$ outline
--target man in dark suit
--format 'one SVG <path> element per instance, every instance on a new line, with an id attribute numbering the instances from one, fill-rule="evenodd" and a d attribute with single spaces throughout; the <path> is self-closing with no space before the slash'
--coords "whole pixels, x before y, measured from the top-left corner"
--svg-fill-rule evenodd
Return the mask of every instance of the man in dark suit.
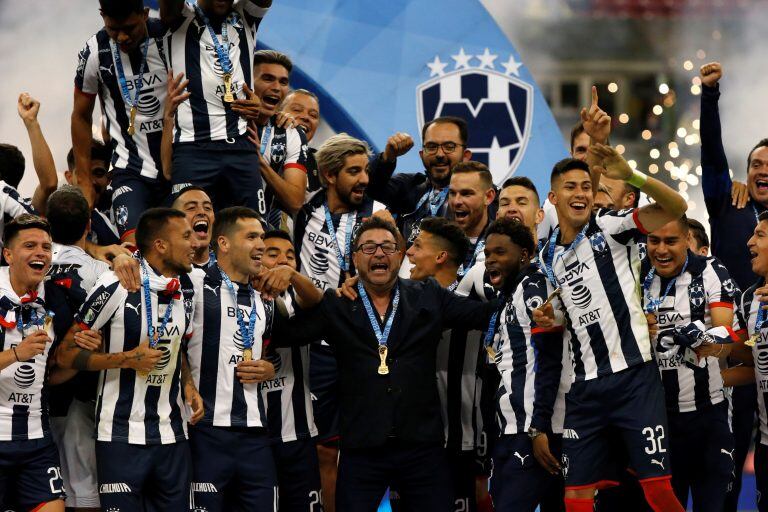
<path id="1" fill-rule="evenodd" d="M 353 243 L 353 260 L 359 275 L 357 300 L 337 297 L 333 291 L 327 292 L 319 306 L 287 320 L 277 315 L 271 340 L 277 345 L 296 345 L 323 338 L 334 346 L 339 370 L 341 448 L 336 500 L 338 511 L 375 511 L 387 487 L 391 485 L 399 490 L 404 510 L 450 511 L 453 507 L 436 380 L 436 351 L 443 329 L 457 327 L 484 329 L 497 304 L 479 302 L 456 296 L 443 288 L 433 279 L 417 282 L 397 278 L 403 254 L 394 225 L 376 216 L 361 224 Z"/>

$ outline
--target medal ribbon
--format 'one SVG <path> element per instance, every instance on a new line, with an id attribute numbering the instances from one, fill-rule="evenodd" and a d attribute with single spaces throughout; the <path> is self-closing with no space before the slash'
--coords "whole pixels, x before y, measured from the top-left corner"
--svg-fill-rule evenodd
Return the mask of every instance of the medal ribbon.
<path id="1" fill-rule="evenodd" d="M 463 277 L 466 272 L 473 267 L 476 261 L 478 255 L 484 250 L 485 244 L 485 240 L 478 240 L 475 246 L 472 257 L 466 269 L 463 263 L 462 263 L 457 272 L 458 277 Z"/>
<path id="2" fill-rule="evenodd" d="M 258 316 L 255 298 L 255 292 L 249 283 L 248 289 L 251 305 L 251 310 L 248 327 L 245 324 L 243 314 L 238 306 L 237 295 L 232 282 L 228 275 L 218 266 L 219 271 L 224 282 L 229 290 L 233 300 L 240 332 L 243 339 L 243 343 L 244 349 L 249 349 L 253 346 L 254 338 L 253 334 L 255 329 L 256 320 Z"/>
<path id="3" fill-rule="evenodd" d="M 760 331 L 764 326 L 766 319 L 766 312 L 763 308 L 763 304 L 758 298 L 757 305 L 757 313 L 754 330 L 754 335 L 759 335 Z"/>
<path id="4" fill-rule="evenodd" d="M 232 65 L 229 56 L 229 50 L 227 30 L 227 18 L 222 23 L 221 31 L 222 39 L 227 45 L 226 51 L 220 42 L 213 29 L 208 18 L 199 6 L 195 3 L 194 7 L 197 15 L 203 22 L 208 30 L 224 74 L 232 74 Z"/>
<path id="5" fill-rule="evenodd" d="M 448 187 L 445 187 L 436 194 L 435 195 L 436 190 L 432 189 L 424 193 L 418 202 L 414 210 L 414 212 L 418 211 L 429 198 L 429 209 L 431 216 L 436 216 L 438 211 L 443 205 L 449 192 Z"/>
<path id="6" fill-rule="evenodd" d="M 492 345 L 496 331 L 498 319 L 501 312 L 506 306 L 506 299 L 503 295 L 500 298 L 501 305 L 500 309 L 498 309 L 491 315 L 488 327 L 485 333 L 483 344 L 486 349 Z"/>
<path id="7" fill-rule="evenodd" d="M 171 298 L 166 310 L 158 331 L 155 331 L 153 322 L 149 276 L 149 272 L 147 268 L 145 260 L 143 258 L 140 260 L 142 272 L 142 281 L 147 327 L 147 332 L 149 340 L 149 344 L 151 348 L 155 348 L 161 332 L 165 331 L 170 318 L 173 307 L 175 296 L 171 293 Z"/>
<path id="8" fill-rule="evenodd" d="M 655 274 L 655 268 L 652 267 L 644 280 L 642 287 L 643 287 L 646 304 L 645 309 L 646 313 L 656 313 L 661 305 L 668 295 L 672 287 L 676 282 L 677 278 L 686 271 L 689 261 L 688 255 L 680 273 L 669 282 L 663 294 L 655 299 L 651 296 L 650 291 Z"/>
<path id="9" fill-rule="evenodd" d="M 272 129 L 271 121 L 268 121 L 267 125 L 264 128 L 262 134 L 260 146 L 260 153 L 262 156 L 265 154 L 269 140 L 271 135 Z"/>
<path id="10" fill-rule="evenodd" d="M 138 82 L 135 86 L 135 95 L 132 100 L 125 75 L 119 48 L 115 41 L 111 40 L 110 45 L 112 49 L 116 72 L 122 96 L 124 101 L 131 109 L 136 108 L 139 100 L 140 94 L 144 84 L 144 74 L 146 70 L 148 48 L 150 40 L 148 36 L 142 44 L 142 59 L 138 78 Z"/>
<path id="11" fill-rule="evenodd" d="M 370 301 L 364 287 L 361 282 L 357 282 L 357 286 L 359 294 L 369 318 L 369 321 L 373 329 L 379 345 L 387 346 L 388 337 L 389 337 L 394 318 L 398 308 L 400 298 L 399 287 L 395 287 L 395 295 L 392 304 L 392 310 L 389 316 L 386 320 L 384 331 L 382 332 Z"/>
<path id="12" fill-rule="evenodd" d="M 543 262 L 546 274 L 553 287 L 557 289 L 559 285 L 554 275 L 553 267 L 555 263 L 554 256 L 556 245 L 556 241 L 560 231 L 558 226 L 553 231 L 550 237 L 548 251 L 547 259 Z M 585 238 L 587 230 L 589 226 L 589 221 L 576 236 L 576 237 L 567 249 L 559 255 L 558 260 L 562 259 L 569 251 L 574 250 L 581 241 Z"/>
<path id="13" fill-rule="evenodd" d="M 342 272 L 349 272 L 349 258 L 351 250 L 351 239 L 355 220 L 356 220 L 354 212 L 347 213 L 347 220 L 345 233 L 344 254 L 338 244 L 336 231 L 334 227 L 329 207 L 326 201 L 324 205 L 325 211 L 325 220 L 329 235 L 333 243 L 336 250 L 337 258 Z"/>

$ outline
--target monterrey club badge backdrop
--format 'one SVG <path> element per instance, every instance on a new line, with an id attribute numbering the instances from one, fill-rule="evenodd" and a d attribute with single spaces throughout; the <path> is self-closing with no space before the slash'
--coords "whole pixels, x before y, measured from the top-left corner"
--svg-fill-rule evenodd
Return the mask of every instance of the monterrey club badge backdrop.
<path id="1" fill-rule="evenodd" d="M 543 197 L 549 189 L 549 175 L 554 163 L 567 155 L 566 145 L 546 103 L 521 57 L 479 0 L 278 0 L 262 22 L 257 38 L 259 48 L 273 48 L 288 54 L 294 61 L 291 83 L 294 88 L 306 88 L 319 95 L 322 119 L 336 132 L 346 132 L 366 140 L 379 150 L 383 148 L 388 137 L 397 131 L 405 131 L 414 137 L 417 147 L 398 161 L 398 171 L 415 172 L 423 169 L 418 155 L 421 129 L 424 123 L 438 116 L 453 115 L 464 118 L 468 122 L 470 135 L 468 143 L 474 159 L 488 164 L 498 185 L 513 174 L 529 176 L 533 180 Z"/>

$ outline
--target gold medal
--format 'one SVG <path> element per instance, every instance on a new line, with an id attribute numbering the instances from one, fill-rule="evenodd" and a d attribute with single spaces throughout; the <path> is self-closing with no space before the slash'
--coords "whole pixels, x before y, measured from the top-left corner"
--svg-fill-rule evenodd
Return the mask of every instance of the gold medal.
<path id="1" fill-rule="evenodd" d="M 225 91 L 223 99 L 224 99 L 224 102 L 230 103 L 234 101 L 234 96 L 231 91 L 231 85 L 232 87 L 231 78 L 231 73 L 226 73 L 223 75 Z"/>
<path id="2" fill-rule="evenodd" d="M 386 345 L 379 345 L 378 349 L 380 360 L 380 364 L 378 368 L 378 374 L 385 375 L 389 374 L 389 369 L 386 363 L 386 359 L 388 350 Z"/>
<path id="3" fill-rule="evenodd" d="M 129 135 L 133 136 L 135 133 L 135 120 L 137 112 L 137 108 L 136 106 L 132 106 L 130 110 L 130 114 L 129 125 L 127 131 Z"/>
<path id="4" fill-rule="evenodd" d="M 751 347 L 755 346 L 759 338 L 759 333 L 754 333 L 749 339 L 744 342 L 745 345 Z"/>
<path id="5" fill-rule="evenodd" d="M 250 348 L 245 348 L 243 351 L 243 361 L 251 361 L 253 356 L 252 355 L 252 349 Z"/>
<path id="6" fill-rule="evenodd" d="M 46 315 L 44 319 L 43 326 L 44 331 L 50 336 L 54 335 L 53 334 L 52 330 L 53 322 L 53 317 L 49 315 Z"/>
<path id="7" fill-rule="evenodd" d="M 549 295 L 543 305 L 549 304 L 551 302 L 561 293 L 561 289 L 562 288 L 558 287 L 551 293 Z"/>
<path id="8" fill-rule="evenodd" d="M 490 362 L 494 362 L 496 357 L 496 352 L 492 346 L 488 345 L 486 349 L 489 359 Z"/>

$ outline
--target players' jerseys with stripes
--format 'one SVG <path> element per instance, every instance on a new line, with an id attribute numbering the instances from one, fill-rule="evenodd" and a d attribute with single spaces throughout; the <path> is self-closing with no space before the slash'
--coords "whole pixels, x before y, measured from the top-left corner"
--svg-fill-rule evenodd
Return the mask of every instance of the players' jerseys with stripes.
<path id="1" fill-rule="evenodd" d="M 279 176 L 284 177 L 284 171 L 288 169 L 296 169 L 307 175 L 308 155 L 308 147 L 303 130 L 275 126 L 276 116 L 273 116 L 266 126 L 259 127 L 259 134 L 264 150 L 264 156 L 272 168 Z M 293 232 L 293 216 L 283 209 L 272 190 L 268 187 L 267 183 L 263 181 L 263 187 L 266 210 L 266 220 L 274 227 L 289 232 Z"/>
<path id="2" fill-rule="evenodd" d="M 707 330 L 712 327 L 711 308 L 722 307 L 732 309 L 738 292 L 734 282 L 723 265 L 716 258 L 698 256 L 689 251 L 686 271 L 676 277 L 662 278 L 656 273 L 651 282 L 649 292 L 643 294 L 644 306 L 649 300 L 662 299 L 656 315 L 659 332 L 654 344 L 654 351 L 665 389 L 667 410 L 678 412 L 688 412 L 702 409 L 724 401 L 723 384 L 718 358 L 706 357 L 704 368 L 686 363 L 686 352 L 692 350 L 672 343 L 675 327 L 684 327 L 693 322 L 701 321 Z M 650 273 L 650 261 L 644 259 L 640 274 L 643 279 Z"/>
<path id="3" fill-rule="evenodd" d="M 113 148 L 112 164 L 113 168 L 129 170 L 151 179 L 156 178 L 161 167 L 160 149 L 163 125 L 163 112 L 166 95 L 166 86 L 168 67 L 163 38 L 165 31 L 161 20 L 150 18 L 147 22 L 148 44 L 145 68 L 140 86 L 140 78 L 144 48 L 140 45 L 129 53 L 123 52 L 109 36 L 106 29 L 102 29 L 89 39 L 80 53 L 75 78 L 75 86 L 78 91 L 92 97 L 98 94 Z M 139 89 L 139 98 L 134 124 L 135 134 L 129 135 L 131 105 L 124 99 L 119 80 L 119 68 L 112 53 L 119 52 L 127 87 L 132 101 Z"/>
<path id="4" fill-rule="evenodd" d="M 309 345 L 289 348 L 268 348 L 269 342 L 265 340 L 265 358 L 274 364 L 276 374 L 274 379 L 258 384 L 266 407 L 270 439 L 274 442 L 288 442 L 317 436 L 317 430 L 314 420 L 309 382 Z M 288 313 L 292 316 L 294 312 L 293 290 L 289 289 L 282 297 Z"/>
<path id="5" fill-rule="evenodd" d="M 272 302 L 262 302 L 260 295 L 247 285 L 232 282 L 237 302 L 223 279 L 218 264 L 207 268 L 204 273 L 194 270 L 196 310 L 194 334 L 189 342 L 188 355 L 193 378 L 204 402 L 205 415 L 199 424 L 220 427 L 266 427 L 266 415 L 264 403 L 257 383 L 242 384 L 235 374 L 237 365 L 243 361 L 244 339 L 237 316 L 237 308 L 241 312 L 245 327 L 249 327 L 251 311 L 256 307 L 256 318 L 253 335 L 252 360 L 262 359 L 263 338 L 272 326 Z"/>
<path id="6" fill-rule="evenodd" d="M 182 73 L 189 82 L 187 90 L 192 96 L 178 107 L 174 130 L 174 142 L 201 142 L 231 139 L 246 134 L 247 121 L 231 110 L 230 104 L 224 102 L 224 72 L 211 36 L 203 20 L 197 16 L 194 8 L 184 1 L 178 26 L 172 26 L 166 42 L 169 52 L 169 63 L 175 74 Z M 232 68 L 231 91 L 235 99 L 244 99 L 243 86 L 252 84 L 253 59 L 257 29 L 267 9 L 258 7 L 253 0 L 238 0 L 233 5 L 232 13 L 226 18 L 228 42 L 223 40 L 221 23 L 211 22 L 218 41 L 224 49 L 228 48 Z"/>
<path id="7" fill-rule="evenodd" d="M 355 210 L 341 214 L 332 214 L 331 217 L 336 235 L 335 241 L 330 236 L 326 221 L 326 190 L 320 190 L 299 212 L 296 219 L 294 235 L 294 242 L 296 246 L 297 266 L 300 272 L 310 278 L 316 287 L 324 290 L 339 287 L 345 278 L 342 274 L 337 253 L 337 247 L 343 256 L 348 256 L 351 275 L 355 275 L 352 262 L 351 248 L 345 246 L 348 237 L 351 242 L 363 219 L 371 216 L 373 212 L 383 209 L 383 205 L 366 197 L 363 203 Z"/>
<path id="8" fill-rule="evenodd" d="M 756 327 L 758 313 L 761 303 L 755 293 L 757 289 L 765 285 L 765 281 L 762 277 L 759 281 L 743 292 L 738 302 L 738 310 L 742 324 L 746 326 L 747 333 L 750 337 L 757 333 L 756 343 L 752 348 L 754 363 L 755 379 L 757 388 L 758 414 L 759 419 L 758 440 L 762 445 L 768 445 L 768 322 L 764 321 L 758 333 Z"/>
<path id="9" fill-rule="evenodd" d="M 0 179 L 0 214 L 2 214 L 2 222 L 0 222 L 0 239 L 2 240 L 5 224 L 9 222 L 18 216 L 25 213 L 36 214 L 36 213 L 29 200 L 21 197 L 16 189 Z M 3 243 L 0 241 L 0 249 Z"/>
<path id="10" fill-rule="evenodd" d="M 539 259 L 543 267 L 552 264 L 554 275 L 561 290 L 560 297 L 565 307 L 570 339 L 574 379 L 579 382 L 611 374 L 652 359 L 647 322 L 641 303 L 639 278 L 640 262 L 637 241 L 646 233 L 638 219 L 638 209 L 615 211 L 601 209 L 597 215 L 593 214 L 582 232 L 585 236 L 566 247 L 560 246 L 559 237 L 555 244 L 553 258 L 549 254 L 551 241 L 547 241 L 540 253 Z"/>
<path id="11" fill-rule="evenodd" d="M 533 264 L 522 271 L 512 286 L 512 290 L 497 318 L 497 328 L 493 341 L 496 365 L 501 377 L 496 396 L 496 410 L 500 434 L 511 435 L 527 432 L 531 426 L 535 409 L 545 407 L 546 413 L 536 412 L 551 420 L 562 371 L 562 326 L 558 325 L 545 329 L 537 326 L 533 320 L 533 311 L 544 303 L 552 289 L 548 284 L 545 275 Z M 536 360 L 543 351 L 554 352 L 553 365 L 541 364 Z"/>
<path id="12" fill-rule="evenodd" d="M 189 275 L 183 274 L 176 280 L 159 275 L 148 264 L 152 321 L 155 331 L 159 336 L 156 348 L 163 352 L 161 359 L 151 372 L 143 374 L 129 368 L 102 370 L 99 381 L 96 411 L 96 437 L 97 441 L 120 442 L 143 445 L 168 444 L 187 439 L 185 412 L 182 396 L 180 377 L 182 351 L 193 330 L 193 318 L 195 306 L 193 285 Z M 76 320 L 84 327 L 102 330 L 104 337 L 104 352 L 119 353 L 132 350 L 148 338 L 148 331 L 143 284 L 137 292 L 129 292 L 121 286 L 114 271 L 101 275 L 78 312 Z M 173 307 L 165 330 L 161 326 L 168 307 Z"/>
<path id="13" fill-rule="evenodd" d="M 48 358 L 71 325 L 72 313 L 61 290 L 51 281 L 41 282 L 34 293 L 18 297 L 10 283 L 9 267 L 0 267 L 0 350 L 11 350 L 20 344 L 24 337 L 37 330 L 45 328 L 44 318 L 52 313 L 53 323 L 47 332 L 53 343 L 47 343 L 44 353 L 28 360 L 15 362 L 0 371 L 0 441 L 17 441 L 50 437 L 48 402 Z"/>
<path id="14" fill-rule="evenodd" d="M 110 218 L 101 211 L 94 209 L 91 214 L 91 230 L 87 237 L 89 241 L 97 245 L 107 246 L 122 243 L 116 227 Z"/>

